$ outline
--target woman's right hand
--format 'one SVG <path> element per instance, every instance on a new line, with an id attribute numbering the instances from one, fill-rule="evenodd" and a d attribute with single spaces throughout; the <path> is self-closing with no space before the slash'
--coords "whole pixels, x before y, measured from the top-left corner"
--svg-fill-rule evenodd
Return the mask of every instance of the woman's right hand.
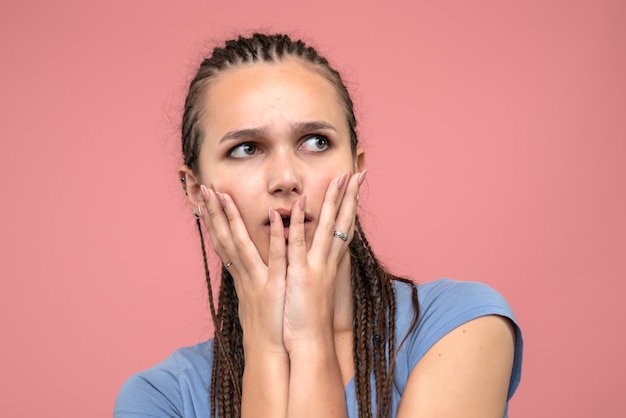
<path id="1" fill-rule="evenodd" d="M 239 302 L 239 314 L 243 335 L 244 352 L 249 354 L 255 351 L 286 353 L 283 341 L 283 322 L 286 284 L 286 249 L 282 222 L 280 216 L 270 209 L 270 246 L 267 266 L 263 261 L 249 234 L 237 207 L 229 195 L 216 192 L 201 185 L 203 202 L 198 204 L 198 212 L 210 237 L 214 250 L 225 265 L 229 265 L 228 270 L 233 278 Z"/>

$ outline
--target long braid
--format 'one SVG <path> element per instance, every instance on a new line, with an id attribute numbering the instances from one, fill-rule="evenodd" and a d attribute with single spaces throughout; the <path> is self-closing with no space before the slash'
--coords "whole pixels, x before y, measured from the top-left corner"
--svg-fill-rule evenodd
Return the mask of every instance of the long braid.
<path id="1" fill-rule="evenodd" d="M 350 247 L 354 269 L 359 271 L 360 280 L 353 280 L 353 290 L 355 294 L 369 290 L 366 296 L 373 305 L 365 318 L 368 329 L 366 341 L 358 341 L 363 337 L 363 333 L 355 333 L 354 344 L 356 354 L 354 360 L 356 369 L 364 366 L 364 362 L 371 362 L 374 374 L 377 411 L 376 417 L 388 417 L 391 403 L 391 387 L 387 383 L 391 371 L 387 359 L 394 351 L 386 351 L 393 348 L 393 341 L 395 337 L 395 328 L 389 326 L 389 322 L 395 315 L 395 303 L 393 310 L 390 305 L 394 298 L 391 283 L 392 276 L 383 269 L 371 250 L 357 216 L 355 224 L 355 234 Z M 371 392 L 370 373 L 365 376 L 360 376 L 355 381 L 359 403 L 361 403 L 361 395 Z M 364 406 L 359 405 L 359 418 L 368 418 L 372 416 L 370 410 L 372 406 L 367 405 L 367 414 L 363 411 Z M 359 352 L 364 346 L 374 355 L 369 359 Z M 364 316 L 355 303 L 355 320 Z M 355 322 L 355 330 L 364 326 Z M 359 289 L 366 286 L 370 289 Z"/>
<path id="2" fill-rule="evenodd" d="M 241 362 L 236 361 L 237 357 L 229 355 L 232 351 L 233 339 L 237 339 L 241 332 L 238 317 L 233 321 L 232 309 L 227 310 L 228 316 L 224 315 L 225 307 L 238 305 L 232 277 L 223 269 L 218 302 L 218 310 L 216 314 L 213 298 L 213 293 L 202 227 L 199 218 L 196 218 L 196 225 L 199 233 L 205 273 L 205 278 L 208 290 L 210 311 L 214 325 L 215 335 L 213 350 L 214 360 L 212 366 L 211 389 L 210 398 L 218 403 L 212 409 L 213 414 L 217 405 L 220 417 L 227 417 L 232 415 L 226 411 L 241 409 L 241 378 L 243 374 L 243 352 L 241 348 Z M 219 371 L 223 364 L 226 368 L 229 381 L 222 381 L 218 384 L 218 376 L 225 375 Z M 229 327 L 233 328 L 230 333 L 224 332 Z M 240 412 L 232 416 L 240 416 Z M 234 296 L 234 303 L 230 303 Z"/>
<path id="3" fill-rule="evenodd" d="M 416 326 L 418 308 L 416 288 L 408 279 L 396 277 L 387 272 L 377 260 L 365 236 L 357 217 L 354 238 L 350 245 L 352 272 L 351 282 L 354 302 L 353 319 L 353 347 L 356 393 L 360 418 L 373 418 L 371 378 L 373 373 L 375 384 L 376 418 L 390 418 L 391 384 L 395 362 L 395 300 L 392 283 L 395 279 L 413 285 L 413 302 L 415 314 L 410 330 Z M 275 62 L 289 56 L 300 59 L 334 85 L 344 109 L 349 128 L 351 149 L 354 155 L 358 142 L 353 103 L 340 75 L 316 50 L 299 40 L 293 41 L 286 35 L 271 35 L 255 34 L 250 37 L 227 41 L 223 47 L 215 48 L 211 56 L 202 62 L 197 73 L 191 82 L 185 103 L 181 128 L 184 163 L 197 174 L 199 154 L 204 134 L 200 120 L 206 110 L 203 95 L 212 78 L 231 67 L 254 62 Z M 210 392 L 211 417 L 241 417 L 241 391 L 244 362 L 241 328 L 238 315 L 238 301 L 232 277 L 223 267 L 217 313 L 213 301 L 213 294 L 201 226 L 198 219 L 197 224 L 200 235 L 211 314 L 215 330 L 213 361 Z"/>
<path id="4" fill-rule="evenodd" d="M 221 399 L 223 403 L 224 411 L 220 416 L 231 417 L 229 416 L 238 417 L 241 415 L 241 382 L 243 374 L 244 363 L 243 359 L 242 332 L 238 315 L 238 306 L 239 306 L 233 279 L 229 272 L 224 268 L 222 268 L 222 282 L 220 290 L 220 306 L 222 310 L 222 327 L 220 331 L 223 336 L 227 350 L 223 355 L 226 363 L 229 379 L 226 386 L 227 390 L 222 393 Z"/>
<path id="5" fill-rule="evenodd" d="M 362 270 L 368 279 L 361 282 L 353 280 L 353 293 L 359 292 L 358 286 L 367 281 L 371 281 L 373 287 L 380 289 L 381 298 L 377 297 L 377 292 L 373 291 L 369 294 L 370 300 L 378 304 L 374 314 L 370 318 L 369 325 L 372 329 L 373 338 L 369 340 L 374 354 L 374 375 L 376 383 L 377 418 L 389 417 L 390 414 L 393 372 L 397 353 L 395 345 L 396 338 L 395 331 L 396 302 L 392 285 L 393 281 L 401 282 L 411 286 L 413 309 L 415 313 L 408 330 L 399 345 L 398 350 L 417 325 L 419 306 L 417 295 L 417 288 L 411 280 L 393 275 L 386 271 L 376 257 L 364 233 L 358 217 L 355 221 L 355 236 L 350 246 L 354 270 Z M 357 385 L 357 397 L 361 397 L 360 393 L 371 390 L 369 378 L 364 381 L 354 381 Z M 355 331 L 354 349 L 363 343 L 356 340 L 357 336 Z M 362 414 L 360 406 L 359 413 L 359 418 L 365 418 L 370 415 Z M 359 367 L 356 356 L 354 357 L 355 368 Z M 355 305 L 355 318 L 359 315 Z M 359 384 L 363 386 L 362 392 L 358 387 Z"/>
<path id="6" fill-rule="evenodd" d="M 372 418 L 371 403 L 371 386 L 370 382 L 372 359 L 370 347 L 370 343 L 372 339 L 372 329 L 369 325 L 372 314 L 372 304 L 369 295 L 370 291 L 368 282 L 362 274 L 362 269 L 358 259 L 358 255 L 353 251 L 351 252 L 352 277 L 351 279 L 353 295 L 353 358 L 355 373 L 354 377 L 357 394 L 357 401 L 360 418 Z M 356 234 L 353 243 L 357 239 Z"/>
<path id="7" fill-rule="evenodd" d="M 205 280 L 207 285 L 210 311 L 214 327 L 214 330 L 218 330 L 220 326 L 220 322 L 218 318 L 221 318 L 222 305 L 218 303 L 219 309 L 217 315 L 215 310 L 213 293 L 204 239 L 200 219 L 196 215 L 196 225 L 200 238 L 201 248 L 203 259 L 203 265 L 205 273 Z M 213 361 L 212 368 L 210 398 L 212 400 L 216 399 L 217 393 L 218 372 L 220 367 L 219 361 Z M 219 359 L 220 353 L 220 346 L 224 347 L 224 344 L 220 334 L 216 331 L 213 346 L 213 359 Z M 212 410 L 212 416 L 216 413 L 215 409 L 216 405 L 213 405 Z"/>

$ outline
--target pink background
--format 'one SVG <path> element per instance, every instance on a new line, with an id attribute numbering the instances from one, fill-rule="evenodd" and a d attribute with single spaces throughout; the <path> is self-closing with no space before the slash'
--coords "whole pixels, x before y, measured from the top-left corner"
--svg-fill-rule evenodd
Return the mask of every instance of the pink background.
<path id="1" fill-rule="evenodd" d="M 131 373 L 155 364 L 176 348 L 206 339 L 211 331 L 200 254 L 190 210 L 185 206 L 175 173 L 179 163 L 177 129 L 183 91 L 206 43 L 251 27 L 287 31 L 312 39 L 343 71 L 356 100 L 362 138 L 368 148 L 368 191 L 362 200 L 365 223 L 380 257 L 396 272 L 426 282 L 443 276 L 488 282 L 509 299 L 524 330 L 526 346 L 522 384 L 511 405 L 511 417 L 567 417 L 616 416 L 623 408 L 624 301 L 626 272 L 626 3 L 619 1 L 433 1 L 337 2 L 328 0 L 298 4 L 290 1 L 98 1 L 3 1 L 0 7 L 0 72 L 0 329 L 1 335 L 0 402 L 3 416 L 110 417 L 117 389 Z"/>

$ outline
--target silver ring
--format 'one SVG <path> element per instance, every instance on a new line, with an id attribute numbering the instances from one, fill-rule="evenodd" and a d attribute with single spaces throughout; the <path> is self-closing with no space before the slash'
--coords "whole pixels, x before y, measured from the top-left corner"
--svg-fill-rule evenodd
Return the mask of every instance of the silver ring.
<path id="1" fill-rule="evenodd" d="M 337 230 L 334 230 L 333 232 L 333 236 L 342 239 L 343 241 L 347 241 L 348 239 L 348 235 L 344 233 Z"/>
<path id="2" fill-rule="evenodd" d="M 229 263 L 225 264 L 225 268 L 229 269 L 228 268 L 232 265 L 232 262 L 227 262 Z"/>

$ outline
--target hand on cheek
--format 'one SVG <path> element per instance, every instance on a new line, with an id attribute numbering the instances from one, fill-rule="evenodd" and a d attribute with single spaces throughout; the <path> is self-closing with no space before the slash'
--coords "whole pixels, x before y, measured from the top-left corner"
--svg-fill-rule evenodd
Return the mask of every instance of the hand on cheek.
<path id="1" fill-rule="evenodd" d="M 346 253 L 352 237 L 356 213 L 358 192 L 365 176 L 365 171 L 351 176 L 344 175 L 332 180 L 325 195 L 312 243 L 308 252 L 305 239 L 304 222 L 304 212 L 305 198 L 299 200 L 292 209 L 287 252 L 287 268 L 284 325 L 283 331 L 287 352 L 300 343 L 308 344 L 315 341 L 326 341 L 333 336 L 333 324 L 335 293 L 335 283 L 338 266 Z M 346 233 L 350 238 L 346 241 L 332 234 L 336 230 Z"/>
<path id="2" fill-rule="evenodd" d="M 346 253 L 353 234 L 359 188 L 365 176 L 364 172 L 350 176 L 344 175 L 331 180 L 326 192 L 310 248 L 307 250 L 305 223 L 306 196 L 302 196 L 292 207 L 288 239 L 285 243 L 283 223 L 280 214 L 270 207 L 269 211 L 270 235 L 267 263 L 263 262 L 258 250 L 254 244 L 235 204 L 230 196 L 201 187 L 203 201 L 197 206 L 217 254 L 232 275 L 239 300 L 239 314 L 244 336 L 244 346 L 252 347 L 256 350 L 288 350 L 299 342 L 332 338 L 335 291 L 335 282 L 338 266 Z M 338 231 L 348 236 L 348 241 L 332 234 Z"/>
<path id="3" fill-rule="evenodd" d="M 230 196 L 201 186 L 203 201 L 199 204 L 198 211 L 202 218 L 216 253 L 227 268 L 233 279 L 239 302 L 238 310 L 244 338 L 244 349 L 260 351 L 284 352 L 282 329 L 284 302 L 286 266 L 284 237 L 280 216 L 273 216 L 274 220 L 270 224 L 271 233 L 270 246 L 270 259 L 268 265 L 264 263 L 256 247 L 252 241 L 238 209 Z M 279 229 L 281 240 L 274 239 Z"/>

